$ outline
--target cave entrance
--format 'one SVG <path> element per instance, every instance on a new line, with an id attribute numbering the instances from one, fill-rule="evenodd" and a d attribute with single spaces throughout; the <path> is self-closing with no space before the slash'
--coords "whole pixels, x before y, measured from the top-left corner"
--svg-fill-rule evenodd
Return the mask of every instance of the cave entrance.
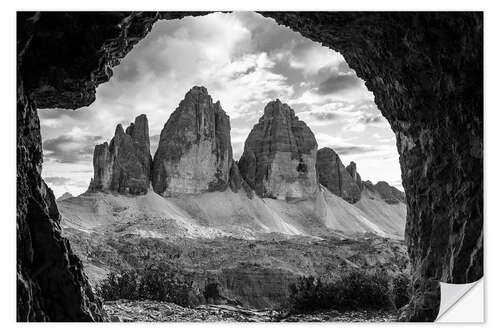
<path id="1" fill-rule="evenodd" d="M 482 183 L 482 72 L 483 68 L 482 13 L 367 13 L 337 12 L 321 13 L 269 12 L 263 14 L 300 32 L 307 37 L 339 50 L 375 94 L 379 106 L 396 134 L 409 210 L 407 231 L 414 284 L 411 307 L 406 318 L 414 320 L 434 320 L 439 303 L 438 280 L 466 284 L 482 277 Z M 75 262 L 64 262 L 71 251 L 57 232 L 47 235 L 40 232 L 33 239 L 29 230 L 57 231 L 57 212 L 42 204 L 46 195 L 40 173 L 42 151 L 36 108 L 76 108 L 92 103 L 95 93 L 95 87 L 107 81 L 112 74 L 107 70 L 127 53 L 136 41 L 144 38 L 153 23 L 160 19 L 177 19 L 191 13 L 101 13 L 97 20 L 81 13 L 18 13 L 18 138 L 17 142 L 18 162 L 18 212 L 17 216 L 18 262 L 18 320 L 96 320 L 89 309 L 94 308 L 92 293 L 84 294 L 85 280 Z M 47 248 L 58 250 L 49 254 L 61 261 L 45 262 Z M 35 273 L 42 269 L 51 272 L 43 280 Z M 79 305 L 72 304 L 68 299 L 82 299 Z M 66 146 L 70 148 L 75 145 L 67 139 Z M 53 288 L 62 285 L 69 288 Z"/>
<path id="2" fill-rule="evenodd" d="M 113 78 L 97 87 L 96 102 L 78 110 L 39 109 L 44 155 L 43 177 L 55 193 L 62 216 L 62 224 L 76 252 L 88 262 L 92 262 L 79 243 L 85 236 L 73 231 L 75 227 L 101 234 L 103 243 L 98 244 L 89 239 L 90 247 L 108 248 L 120 254 L 121 250 L 105 242 L 107 237 L 113 237 L 133 247 L 130 239 L 141 240 L 124 233 L 137 231 L 143 237 L 162 237 L 162 223 L 171 228 L 169 236 L 183 236 L 172 225 L 150 213 L 154 209 L 163 209 L 164 219 L 175 217 L 167 204 L 200 220 L 194 221 L 209 232 L 218 230 L 243 239 L 216 247 L 223 253 L 230 250 L 238 267 L 233 269 L 227 262 L 221 262 L 221 276 L 210 279 L 225 281 L 222 287 L 231 302 L 255 307 L 278 306 L 278 298 L 266 295 L 279 292 L 284 300 L 288 294 L 288 284 L 292 283 L 299 273 L 283 274 L 280 267 L 271 268 L 255 264 L 252 271 L 245 265 L 252 265 L 252 259 L 235 249 L 257 245 L 248 237 L 259 228 L 243 220 L 258 216 L 265 205 L 275 205 L 266 214 L 276 214 L 277 218 L 260 217 L 255 220 L 266 228 L 266 234 L 277 233 L 283 235 L 262 237 L 270 252 L 275 246 L 269 239 L 293 235 L 361 238 L 358 233 L 398 239 L 399 243 L 386 247 L 391 253 L 391 268 L 384 267 L 395 275 L 409 272 L 394 258 L 407 255 L 402 245 L 406 215 L 405 199 L 392 198 L 390 186 L 379 190 L 372 182 L 383 181 L 402 187 L 395 136 L 387 120 L 382 116 L 365 84 L 348 65 L 341 54 L 310 40 L 270 19 L 253 12 L 220 13 L 155 22 L 150 33 L 131 50 L 114 70 Z M 172 199 L 162 207 L 157 207 L 159 198 L 145 195 L 140 204 L 127 196 L 92 196 L 89 192 L 107 190 L 131 195 L 144 194 L 149 190 L 134 173 L 134 182 L 125 179 L 140 166 L 133 162 L 134 146 L 124 144 L 128 135 L 135 141 L 134 131 L 149 129 L 149 149 L 153 157 L 162 141 L 164 127 L 182 100 L 195 101 L 208 92 L 213 100 L 194 106 L 200 108 L 217 100 L 230 118 L 232 155 L 241 164 L 245 140 L 271 104 L 277 113 L 294 112 L 291 117 L 275 114 L 276 120 L 269 120 L 271 133 L 259 141 L 279 140 L 283 134 L 291 138 L 279 144 L 293 144 L 302 155 L 287 161 L 288 150 L 276 151 L 276 163 L 281 163 L 278 172 L 269 167 L 267 176 L 282 182 L 262 195 L 276 200 L 262 199 L 260 208 L 252 207 L 254 201 L 247 201 L 232 209 L 239 214 L 239 220 L 232 217 L 235 213 L 226 207 L 217 215 L 206 205 L 217 206 L 219 200 L 235 200 L 240 197 L 210 193 L 199 199 Z M 209 241 L 194 242 L 184 241 L 184 248 L 171 250 L 172 244 L 156 243 L 159 250 L 175 252 L 165 260 L 182 267 L 182 253 L 190 248 L 196 257 L 196 247 L 206 247 Z M 311 179 L 320 183 L 317 187 L 321 193 L 308 203 L 288 203 L 290 195 L 301 195 L 301 181 L 307 182 Z M 327 261 L 322 269 L 307 271 L 324 279 L 336 279 L 340 270 L 353 269 L 344 263 Z M 360 262 L 352 264 L 365 274 L 381 268 L 364 258 L 376 246 L 365 240 L 368 253 L 358 253 Z M 277 291 L 271 291 L 271 282 L 266 280 L 259 286 L 253 271 L 269 273 L 269 281 L 280 276 L 283 280 Z M 115 149 L 127 150 L 112 166 L 102 164 Z M 155 248 L 146 248 L 148 254 L 135 269 L 154 264 L 150 255 Z M 243 283 L 252 286 L 250 296 L 232 298 L 243 288 Z M 210 118 L 186 118 L 205 130 Z M 300 142 L 315 140 L 313 152 L 302 152 Z M 302 264 L 294 265 L 294 258 L 274 258 L 287 262 L 298 273 Z M 95 224 L 109 222 L 110 234 L 102 232 Z M 196 179 L 188 184 L 177 183 L 175 190 L 196 186 Z M 105 258 L 101 267 L 103 272 L 118 269 L 119 264 L 107 267 Z M 97 274 L 89 276 L 95 285 L 106 277 Z M 207 158 L 183 167 L 189 168 L 198 163 L 208 169 Z M 100 206 L 98 212 L 86 209 L 90 202 Z M 294 163 L 289 174 L 273 176 L 290 167 L 288 163 Z M 204 280 L 198 276 L 193 278 L 203 291 Z M 88 263 L 87 272 L 97 272 L 98 268 Z M 343 268 L 331 271 L 325 268 L 336 264 Z M 207 263 L 214 259 L 212 253 L 206 253 Z M 111 174 L 117 168 L 123 168 L 123 174 Z M 145 114 L 149 125 L 137 117 Z M 185 125 L 179 120 L 175 130 Z M 260 300 L 255 295 L 261 295 L 269 301 Z M 82 198 L 70 198 L 86 192 Z M 301 224 L 297 219 L 312 220 Z M 181 134 L 176 134 L 168 137 L 182 138 Z M 108 145 L 101 145 L 115 135 Z M 116 184 L 104 184 L 109 179 Z M 207 269 L 217 269 L 205 263 Z M 153 189 L 157 192 L 152 174 Z M 200 213 L 191 207 L 196 204 Z"/>

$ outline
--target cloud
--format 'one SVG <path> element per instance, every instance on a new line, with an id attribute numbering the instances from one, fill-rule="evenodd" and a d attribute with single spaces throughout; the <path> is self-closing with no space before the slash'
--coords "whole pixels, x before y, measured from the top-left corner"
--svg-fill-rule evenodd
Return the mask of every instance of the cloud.
<path id="1" fill-rule="evenodd" d="M 71 134 L 65 134 L 54 138 L 45 140 L 42 144 L 45 158 L 55 160 L 60 163 L 75 163 L 81 161 L 87 161 L 92 159 L 93 150 L 96 144 L 100 143 L 104 140 L 101 136 L 85 135 L 76 136 Z"/>
<path id="2" fill-rule="evenodd" d="M 316 90 L 317 94 L 325 95 L 340 92 L 344 90 L 354 89 L 355 88 L 359 88 L 364 82 L 360 79 L 353 73 L 346 74 L 334 73 L 326 80 L 321 83 Z"/>
<path id="3" fill-rule="evenodd" d="M 333 146 L 329 147 L 331 148 L 340 155 L 355 155 L 365 153 L 378 151 L 378 148 L 373 146 L 364 146 L 360 145 L 358 146 Z"/>
<path id="4" fill-rule="evenodd" d="M 385 117 L 384 119 L 383 116 L 379 115 L 365 115 L 359 119 L 359 121 L 365 124 L 374 124 L 381 123 L 385 121 Z"/>
<path id="5" fill-rule="evenodd" d="M 46 183 L 56 186 L 60 186 L 72 181 L 71 178 L 63 177 L 45 177 L 44 179 Z"/>

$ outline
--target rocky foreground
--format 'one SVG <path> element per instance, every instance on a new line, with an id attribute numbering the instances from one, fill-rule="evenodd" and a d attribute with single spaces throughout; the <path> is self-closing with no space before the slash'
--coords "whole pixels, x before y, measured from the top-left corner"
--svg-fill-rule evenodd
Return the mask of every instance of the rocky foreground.
<path id="1" fill-rule="evenodd" d="M 122 322 L 217 322 L 225 321 L 226 322 L 389 322 L 397 320 L 396 311 L 353 311 L 341 313 L 335 310 L 329 310 L 319 311 L 307 314 L 288 315 L 274 310 L 259 310 L 227 305 L 204 305 L 193 308 L 183 307 L 172 303 L 148 301 L 133 301 L 119 300 L 117 301 L 105 302 L 104 307 L 111 321 Z"/>

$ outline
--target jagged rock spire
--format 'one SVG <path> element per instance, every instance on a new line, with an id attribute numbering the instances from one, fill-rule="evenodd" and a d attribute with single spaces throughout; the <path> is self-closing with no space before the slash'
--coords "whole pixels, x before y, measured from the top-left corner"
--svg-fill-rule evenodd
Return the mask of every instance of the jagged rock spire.
<path id="1" fill-rule="evenodd" d="M 177 108 L 171 115 L 161 132 L 159 145 L 154 158 L 152 173 L 152 183 L 154 191 L 165 196 L 180 194 L 195 194 L 210 191 L 226 190 L 229 182 L 229 174 L 232 163 L 232 151 L 230 135 L 230 121 L 219 102 L 214 103 L 206 88 L 194 86 L 185 96 Z"/>
<path id="2" fill-rule="evenodd" d="M 95 147 L 93 159 L 94 171 L 94 176 L 89 187 L 89 191 L 114 191 L 122 193 L 135 194 L 143 194 L 147 192 L 150 184 L 150 178 L 151 162 L 148 121 L 146 115 L 141 115 L 135 118 L 135 123 L 131 123 L 125 132 L 121 124 L 116 125 L 115 134 L 109 144 L 106 142 Z"/>

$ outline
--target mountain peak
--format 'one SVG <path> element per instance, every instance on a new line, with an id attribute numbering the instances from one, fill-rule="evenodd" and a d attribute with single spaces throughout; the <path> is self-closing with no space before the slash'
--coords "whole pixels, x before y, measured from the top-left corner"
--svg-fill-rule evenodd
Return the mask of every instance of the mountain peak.
<path id="1" fill-rule="evenodd" d="M 294 118 L 295 116 L 294 110 L 287 104 L 282 102 L 278 99 L 275 100 L 270 102 L 265 106 L 264 111 L 264 116 L 262 117 L 289 117 Z"/>
<path id="2" fill-rule="evenodd" d="M 189 95 L 208 95 L 208 90 L 203 86 L 194 86 L 187 92 L 186 97 Z"/>
<path id="3" fill-rule="evenodd" d="M 313 196 L 319 189 L 316 177 L 315 164 L 317 145 L 314 135 L 307 125 L 296 117 L 293 110 L 278 99 L 267 104 L 264 110 L 264 114 L 253 128 L 246 140 L 243 154 L 238 164 L 242 177 L 260 196 L 284 199 L 301 199 Z"/>
<path id="4" fill-rule="evenodd" d="M 95 146 L 93 157 L 94 175 L 89 186 L 89 191 L 113 191 L 130 194 L 142 194 L 146 193 L 149 187 L 149 182 L 151 161 L 148 122 L 146 115 L 141 115 L 135 118 L 135 123 L 131 123 L 124 132 L 122 124 L 118 124 L 115 130 L 115 134 L 108 146 L 107 142 Z"/>
<path id="5" fill-rule="evenodd" d="M 206 88 L 201 86 L 196 86 L 190 89 L 184 99 L 170 116 L 161 133 L 159 145 L 154 158 L 152 174 L 152 183 L 154 191 L 164 196 L 180 194 L 196 194 L 227 189 L 229 173 L 232 162 L 232 152 L 230 136 L 230 120 L 222 108 L 220 102 L 214 103 Z"/>

